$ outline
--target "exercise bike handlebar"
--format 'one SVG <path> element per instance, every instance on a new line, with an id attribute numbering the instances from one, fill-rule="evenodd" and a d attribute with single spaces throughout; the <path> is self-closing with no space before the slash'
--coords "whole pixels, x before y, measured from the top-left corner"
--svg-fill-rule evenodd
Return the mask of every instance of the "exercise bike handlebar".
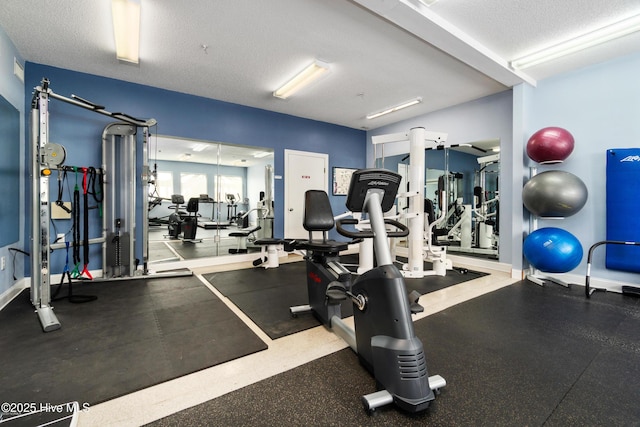
<path id="1" fill-rule="evenodd" d="M 353 231 L 345 229 L 342 225 L 358 225 L 359 220 L 351 218 L 344 219 L 340 219 L 336 221 L 336 229 L 341 235 L 355 239 L 374 238 L 375 234 L 373 230 L 365 230 Z M 383 223 L 391 225 L 397 228 L 397 231 L 387 231 L 387 237 L 404 237 L 409 235 L 409 228 L 396 220 L 385 218 Z"/>

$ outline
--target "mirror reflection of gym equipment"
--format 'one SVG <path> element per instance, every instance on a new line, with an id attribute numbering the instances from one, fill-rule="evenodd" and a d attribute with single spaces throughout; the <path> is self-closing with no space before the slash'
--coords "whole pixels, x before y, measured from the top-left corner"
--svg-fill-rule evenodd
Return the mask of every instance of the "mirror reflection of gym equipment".
<path id="1" fill-rule="evenodd" d="M 425 156 L 425 223 L 435 223 L 431 231 L 433 247 L 442 246 L 452 255 L 478 257 L 489 260 L 499 260 L 499 183 L 500 167 L 499 140 L 494 139 L 460 144 L 441 144 L 432 148 L 427 141 Z M 376 164 L 398 172 L 406 179 L 410 176 L 410 154 L 385 156 L 383 147 L 376 156 Z M 398 197 L 399 212 L 406 211 L 408 205 L 407 198 Z M 408 241 L 400 241 L 397 245 L 401 254 L 408 245 Z"/>
<path id="2" fill-rule="evenodd" d="M 464 174 L 454 174 L 457 182 L 452 191 L 452 182 L 449 183 L 449 194 L 456 194 L 455 205 L 449 205 L 449 212 L 455 212 L 456 221 L 447 223 L 444 236 L 444 240 L 450 243 L 449 251 L 473 255 L 483 255 L 496 260 L 498 255 L 499 209 L 499 195 L 498 186 L 500 153 L 476 158 L 480 168 L 474 172 L 473 203 L 464 203 L 464 196 L 457 197 L 464 182 Z"/>
<path id="3" fill-rule="evenodd" d="M 254 243 L 257 239 L 272 238 L 274 213 L 273 188 L 273 150 L 260 147 L 241 146 L 228 143 L 186 139 L 161 135 L 150 140 L 150 156 L 153 169 L 149 192 L 150 257 L 153 264 L 160 264 L 186 260 L 255 252 L 260 253 L 262 246 Z M 196 234 L 185 235 L 179 227 L 185 220 L 196 224 L 196 228 L 188 228 Z M 197 201 L 197 211 L 191 212 L 187 209 L 190 202 L 193 210 Z M 171 199 L 179 200 L 178 205 Z"/>
<path id="4" fill-rule="evenodd" d="M 183 195 L 172 195 L 171 200 L 172 206 L 175 211 L 169 216 L 168 225 L 168 237 L 175 239 L 180 239 L 185 242 L 197 243 L 202 240 L 196 240 L 196 236 L 198 224 L 199 198 L 190 198 L 186 206 L 186 211 L 181 211 L 181 205 L 185 204 Z"/>

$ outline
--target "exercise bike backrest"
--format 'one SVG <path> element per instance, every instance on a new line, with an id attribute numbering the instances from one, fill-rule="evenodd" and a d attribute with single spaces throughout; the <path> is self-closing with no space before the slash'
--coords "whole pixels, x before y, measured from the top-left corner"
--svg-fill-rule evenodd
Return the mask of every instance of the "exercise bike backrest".
<path id="1" fill-rule="evenodd" d="M 386 233 L 386 237 L 403 237 L 409 235 L 409 229 L 403 224 L 397 221 L 383 217 L 384 212 L 391 210 L 394 205 L 401 178 L 399 174 L 383 169 L 359 169 L 352 176 L 346 203 L 347 208 L 352 212 L 363 212 L 369 214 L 371 225 L 370 230 L 362 230 L 352 231 L 344 228 L 343 225 L 355 225 L 359 223 L 358 219 L 347 218 L 336 221 L 337 231 L 342 235 L 352 238 L 374 238 L 377 234 Z M 398 231 L 387 231 L 384 223 L 396 227 Z"/>
<path id="2" fill-rule="evenodd" d="M 304 216 L 303 221 L 303 226 L 309 233 L 309 240 L 313 240 L 312 232 L 323 232 L 323 241 L 327 241 L 327 233 L 334 227 L 335 223 L 330 203 L 326 192 L 319 190 L 308 190 L 305 194 Z"/>

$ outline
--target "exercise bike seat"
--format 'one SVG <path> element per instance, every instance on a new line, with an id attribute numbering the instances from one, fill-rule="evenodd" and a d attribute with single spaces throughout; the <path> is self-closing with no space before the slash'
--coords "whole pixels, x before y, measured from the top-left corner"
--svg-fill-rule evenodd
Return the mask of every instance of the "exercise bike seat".
<path id="1" fill-rule="evenodd" d="M 348 242 L 340 242 L 333 240 L 322 240 L 318 239 L 316 240 L 310 240 L 306 241 L 296 242 L 296 248 L 303 249 L 317 252 L 326 253 L 334 253 L 344 251 L 348 249 Z"/>
<path id="2" fill-rule="evenodd" d="M 300 241 L 296 242 L 296 247 L 302 249 L 324 253 L 337 253 L 348 249 L 349 242 L 343 242 L 330 239 L 327 238 L 327 232 L 333 228 L 335 224 L 333 214 L 327 193 L 321 190 L 308 190 L 305 194 L 305 198 L 303 226 L 309 233 L 309 239 L 306 241 Z M 313 232 L 322 232 L 323 239 L 316 239 L 312 237 Z"/>

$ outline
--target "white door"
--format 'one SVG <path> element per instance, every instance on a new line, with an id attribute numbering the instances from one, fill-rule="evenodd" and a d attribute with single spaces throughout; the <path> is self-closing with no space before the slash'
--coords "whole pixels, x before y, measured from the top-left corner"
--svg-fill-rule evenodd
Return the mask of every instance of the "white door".
<path id="1" fill-rule="evenodd" d="M 312 189 L 328 191 L 328 154 L 289 150 L 285 150 L 285 198 L 284 237 L 294 239 L 298 238 L 303 239 L 308 238 L 308 233 L 303 226 L 304 200 L 305 192 Z"/>

